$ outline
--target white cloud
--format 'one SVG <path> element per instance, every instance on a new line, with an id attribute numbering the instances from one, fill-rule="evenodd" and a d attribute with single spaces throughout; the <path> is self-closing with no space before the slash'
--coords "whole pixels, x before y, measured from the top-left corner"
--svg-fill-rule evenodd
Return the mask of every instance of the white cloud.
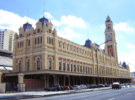
<path id="1" fill-rule="evenodd" d="M 46 18 L 47 17 L 49 19 L 53 19 L 53 17 L 49 12 L 45 12 L 44 14 Z"/>
<path id="2" fill-rule="evenodd" d="M 19 27 L 21 26 L 28 21 L 30 23 L 35 27 L 35 25 L 36 21 L 34 19 L 26 17 L 27 16 L 22 17 L 14 13 L 3 10 L 0 10 L 0 29 L 10 29 L 16 32 L 18 32 Z"/>
<path id="3" fill-rule="evenodd" d="M 68 27 L 64 27 L 63 29 L 58 31 L 58 35 L 61 37 L 71 40 L 75 37 L 76 38 L 77 38 L 81 37 L 81 34 L 79 33 L 75 33 L 72 29 Z"/>
<path id="4" fill-rule="evenodd" d="M 76 38 L 81 38 L 82 37 L 81 33 L 79 33 L 75 31 L 74 32 L 74 28 L 86 28 L 86 24 L 84 20 L 82 18 L 70 15 L 66 16 L 61 16 L 60 21 L 55 19 L 49 12 L 46 12 L 44 13 L 46 17 L 50 19 L 53 24 L 56 28 L 59 36 L 60 36 L 67 39 L 72 40 Z"/>
<path id="5" fill-rule="evenodd" d="M 123 52 L 120 52 L 119 54 L 120 56 L 119 57 L 121 61 L 124 61 L 129 65 L 130 69 L 131 72 L 135 71 L 135 63 L 134 59 L 135 55 L 135 51 L 131 51 L 133 52 L 125 52 L 127 53 Z"/>
<path id="6" fill-rule="evenodd" d="M 61 16 L 60 21 L 54 19 L 54 17 L 48 12 L 46 12 L 44 13 L 46 17 L 50 19 L 55 26 L 62 26 L 66 25 L 66 27 L 69 26 L 67 27 L 78 28 L 86 28 L 86 24 L 84 20 L 82 18 L 70 15 L 66 16 Z"/>
<path id="7" fill-rule="evenodd" d="M 117 31 L 122 31 L 129 32 L 133 32 L 134 30 L 135 29 L 131 27 L 127 24 L 129 23 L 123 22 L 121 22 L 119 23 L 115 25 L 114 24 L 114 29 Z"/>
<path id="8" fill-rule="evenodd" d="M 61 23 L 69 26 L 70 27 L 83 28 L 87 27 L 86 26 L 85 21 L 81 18 L 76 17 L 76 16 L 69 15 L 67 16 L 62 16 L 61 19 Z"/>
<path id="9" fill-rule="evenodd" d="M 131 49 L 135 49 L 135 46 L 129 43 L 126 43 L 126 47 Z"/>

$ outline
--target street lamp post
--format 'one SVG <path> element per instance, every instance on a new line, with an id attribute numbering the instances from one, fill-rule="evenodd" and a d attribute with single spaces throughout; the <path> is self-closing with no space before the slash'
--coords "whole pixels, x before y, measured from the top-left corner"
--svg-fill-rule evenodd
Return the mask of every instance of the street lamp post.
<path id="1" fill-rule="evenodd" d="M 99 78 L 99 72 L 98 67 L 99 69 L 98 62 L 98 57 L 97 52 L 98 54 L 98 48 L 102 45 L 108 42 L 109 41 L 105 41 L 105 42 L 100 44 L 100 45 L 97 46 L 96 51 L 96 56 L 97 68 L 97 77 Z M 99 84 L 99 80 L 98 78 L 97 80 L 97 84 Z"/>

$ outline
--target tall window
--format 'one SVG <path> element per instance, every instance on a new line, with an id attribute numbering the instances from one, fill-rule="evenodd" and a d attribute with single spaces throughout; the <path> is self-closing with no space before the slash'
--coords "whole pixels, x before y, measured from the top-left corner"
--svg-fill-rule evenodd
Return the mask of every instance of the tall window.
<path id="1" fill-rule="evenodd" d="M 30 69 L 30 63 L 28 59 L 27 64 L 27 71 L 31 70 Z"/>
<path id="2" fill-rule="evenodd" d="M 63 63 L 63 71 L 65 71 L 65 63 Z"/>
<path id="3" fill-rule="evenodd" d="M 80 66 L 80 72 L 82 72 L 82 66 Z"/>
<path id="4" fill-rule="evenodd" d="M 69 71 L 69 64 L 67 64 L 67 71 Z"/>
<path id="5" fill-rule="evenodd" d="M 77 67 L 77 71 L 79 72 L 79 64 Z"/>
<path id="6" fill-rule="evenodd" d="M 40 29 L 37 29 L 37 33 L 40 33 Z"/>
<path id="7" fill-rule="evenodd" d="M 71 63 L 71 73 L 73 70 L 73 65 Z"/>
<path id="8" fill-rule="evenodd" d="M 86 68 L 86 74 L 87 72 L 87 66 Z"/>
<path id="9" fill-rule="evenodd" d="M 59 63 L 59 70 L 61 70 L 61 67 L 62 63 L 60 61 Z"/>
<path id="10" fill-rule="evenodd" d="M 85 67 L 83 65 L 83 73 L 85 73 Z"/>
<path id="11" fill-rule="evenodd" d="M 19 71 L 20 72 L 22 72 L 22 65 L 20 61 L 18 65 Z"/>
<path id="12" fill-rule="evenodd" d="M 28 45 L 29 47 L 30 45 L 30 40 L 27 41 Z"/>
<path id="13" fill-rule="evenodd" d="M 37 63 L 37 70 L 40 70 L 40 60 L 38 58 Z"/>
<path id="14" fill-rule="evenodd" d="M 50 58 L 49 63 L 49 69 L 52 69 L 52 62 Z"/>
<path id="15" fill-rule="evenodd" d="M 76 65 L 74 65 L 74 72 L 76 72 Z"/>

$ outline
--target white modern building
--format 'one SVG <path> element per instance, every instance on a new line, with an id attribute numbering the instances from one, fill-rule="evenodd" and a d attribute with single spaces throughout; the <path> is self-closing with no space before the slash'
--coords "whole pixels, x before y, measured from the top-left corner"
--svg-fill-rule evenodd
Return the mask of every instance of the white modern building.
<path id="1" fill-rule="evenodd" d="M 0 48 L 1 50 L 5 50 L 12 51 L 13 49 L 13 41 L 15 32 L 11 31 L 12 30 L 5 29 L 4 31 L 0 31 Z"/>

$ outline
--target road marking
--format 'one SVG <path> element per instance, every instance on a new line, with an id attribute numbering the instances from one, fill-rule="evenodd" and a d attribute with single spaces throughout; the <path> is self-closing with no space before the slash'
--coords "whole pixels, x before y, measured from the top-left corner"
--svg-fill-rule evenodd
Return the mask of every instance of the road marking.
<path id="1" fill-rule="evenodd" d="M 107 99 L 110 100 L 114 100 L 116 98 L 109 98 L 111 99 Z"/>
<path id="2" fill-rule="evenodd" d="M 127 95 L 131 95 L 133 93 L 127 93 Z"/>

